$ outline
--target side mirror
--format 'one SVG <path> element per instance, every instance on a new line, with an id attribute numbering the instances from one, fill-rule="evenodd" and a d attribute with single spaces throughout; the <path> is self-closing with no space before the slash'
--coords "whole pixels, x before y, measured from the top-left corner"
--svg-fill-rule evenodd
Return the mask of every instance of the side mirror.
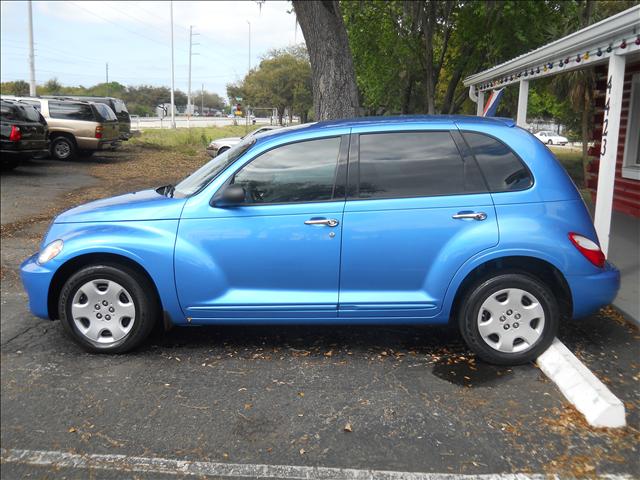
<path id="1" fill-rule="evenodd" d="M 233 184 L 229 184 L 225 189 L 215 203 L 215 206 L 221 207 L 225 207 L 230 206 L 241 204 L 245 202 L 246 194 L 245 189 L 241 185 Z"/>

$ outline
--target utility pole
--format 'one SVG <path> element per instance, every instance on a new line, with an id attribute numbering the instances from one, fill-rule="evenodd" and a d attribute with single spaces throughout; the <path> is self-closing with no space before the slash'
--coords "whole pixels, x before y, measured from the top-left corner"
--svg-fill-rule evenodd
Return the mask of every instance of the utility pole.
<path id="1" fill-rule="evenodd" d="M 173 24 L 173 0 L 170 3 L 170 12 L 171 34 L 171 92 L 170 96 L 171 110 L 171 128 L 176 129 L 175 115 L 174 92 L 175 85 L 174 84 L 174 47 Z"/>
<path id="2" fill-rule="evenodd" d="M 109 94 L 109 65 L 107 61 L 106 63 L 106 95 L 108 98 Z"/>
<path id="3" fill-rule="evenodd" d="M 251 22 L 247 20 L 248 26 L 249 27 L 248 34 L 248 73 L 251 69 Z"/>
<path id="4" fill-rule="evenodd" d="M 189 62 L 188 83 L 188 87 L 187 110 L 187 114 L 189 117 L 192 113 L 191 84 L 192 60 L 192 46 L 194 45 L 198 45 L 198 43 L 193 43 L 193 35 L 200 35 L 197 33 L 193 33 L 193 25 L 190 25 L 189 30 L 190 31 L 189 38 Z"/>
<path id="5" fill-rule="evenodd" d="M 201 110 L 200 112 L 201 116 L 204 116 L 204 84 L 202 84 L 201 89 Z"/>
<path id="6" fill-rule="evenodd" d="M 36 96 L 35 62 L 33 32 L 32 7 L 32 1 L 30 0 L 28 2 L 28 23 L 29 45 L 29 56 L 30 78 L 30 96 Z"/>

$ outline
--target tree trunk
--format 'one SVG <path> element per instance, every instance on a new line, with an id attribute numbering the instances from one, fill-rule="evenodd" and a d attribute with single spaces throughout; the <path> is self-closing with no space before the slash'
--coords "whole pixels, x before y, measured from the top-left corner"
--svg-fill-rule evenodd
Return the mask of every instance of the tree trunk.
<path id="1" fill-rule="evenodd" d="M 356 117 L 359 113 L 359 99 L 352 56 L 345 27 L 337 0 L 293 0 L 293 5 L 308 49 L 312 71 L 312 83 L 315 115 L 317 120 L 321 120 Z"/>
<path id="2" fill-rule="evenodd" d="M 435 104 L 436 76 L 433 56 L 434 52 L 433 41 L 436 16 L 436 7 L 435 2 L 430 2 L 427 6 L 428 11 L 424 29 L 425 52 L 426 62 L 426 67 L 425 72 L 426 80 L 427 112 L 429 114 L 435 114 Z"/>

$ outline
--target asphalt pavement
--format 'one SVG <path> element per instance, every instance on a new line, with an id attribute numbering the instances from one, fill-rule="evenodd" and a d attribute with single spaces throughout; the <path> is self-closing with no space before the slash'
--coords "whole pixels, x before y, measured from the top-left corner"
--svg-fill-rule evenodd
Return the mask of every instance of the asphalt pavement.
<path id="1" fill-rule="evenodd" d="M 3 449 L 134 456 L 251 465 L 258 464 L 472 474 L 503 473 L 557 473 L 563 475 L 627 474 L 639 477 L 640 407 L 640 334 L 613 311 L 563 325 L 560 338 L 626 403 L 629 427 L 619 430 L 590 429 L 534 364 L 513 368 L 491 366 L 475 360 L 455 330 L 442 327 L 364 326 L 327 327 L 239 326 L 177 328 L 155 336 L 141 348 L 127 355 L 94 355 L 85 353 L 65 336 L 60 323 L 36 319 L 28 312 L 27 299 L 16 273 L 20 261 L 35 250 L 48 224 L 49 202 L 59 201 L 70 188 L 91 188 L 94 182 L 88 164 L 36 161 L 2 177 L 1 400 L 0 442 Z M 2 478 L 87 478 L 85 469 L 2 462 Z M 135 474 L 125 470 L 91 471 L 93 478 L 165 478 L 164 474 Z"/>

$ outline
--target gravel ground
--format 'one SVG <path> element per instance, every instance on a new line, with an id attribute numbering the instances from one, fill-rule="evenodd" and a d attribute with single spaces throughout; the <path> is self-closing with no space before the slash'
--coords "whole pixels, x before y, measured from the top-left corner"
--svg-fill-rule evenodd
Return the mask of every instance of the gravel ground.
<path id="1" fill-rule="evenodd" d="M 30 315 L 16 271 L 21 260 L 34 251 L 53 214 L 90 199 L 173 182 L 207 159 L 128 145 L 123 150 L 72 163 L 36 161 L 2 177 L 1 408 L 1 447 L 83 453 L 108 453 L 232 463 L 298 465 L 450 473 L 536 472 L 583 476 L 622 472 L 640 477 L 639 455 L 640 397 L 640 334 L 611 309 L 584 320 L 568 322 L 559 337 L 626 403 L 629 426 L 621 430 L 591 429 L 533 364 L 510 369 L 494 367 L 476 361 L 453 330 L 429 327 L 244 327 L 183 328 L 156 335 L 139 350 L 124 356 L 87 355 L 66 338 L 59 323 L 39 320 Z M 85 478 L 83 472 L 3 463 L 2 478 Z M 92 472 L 93 478 L 133 478 L 122 472 Z"/>

